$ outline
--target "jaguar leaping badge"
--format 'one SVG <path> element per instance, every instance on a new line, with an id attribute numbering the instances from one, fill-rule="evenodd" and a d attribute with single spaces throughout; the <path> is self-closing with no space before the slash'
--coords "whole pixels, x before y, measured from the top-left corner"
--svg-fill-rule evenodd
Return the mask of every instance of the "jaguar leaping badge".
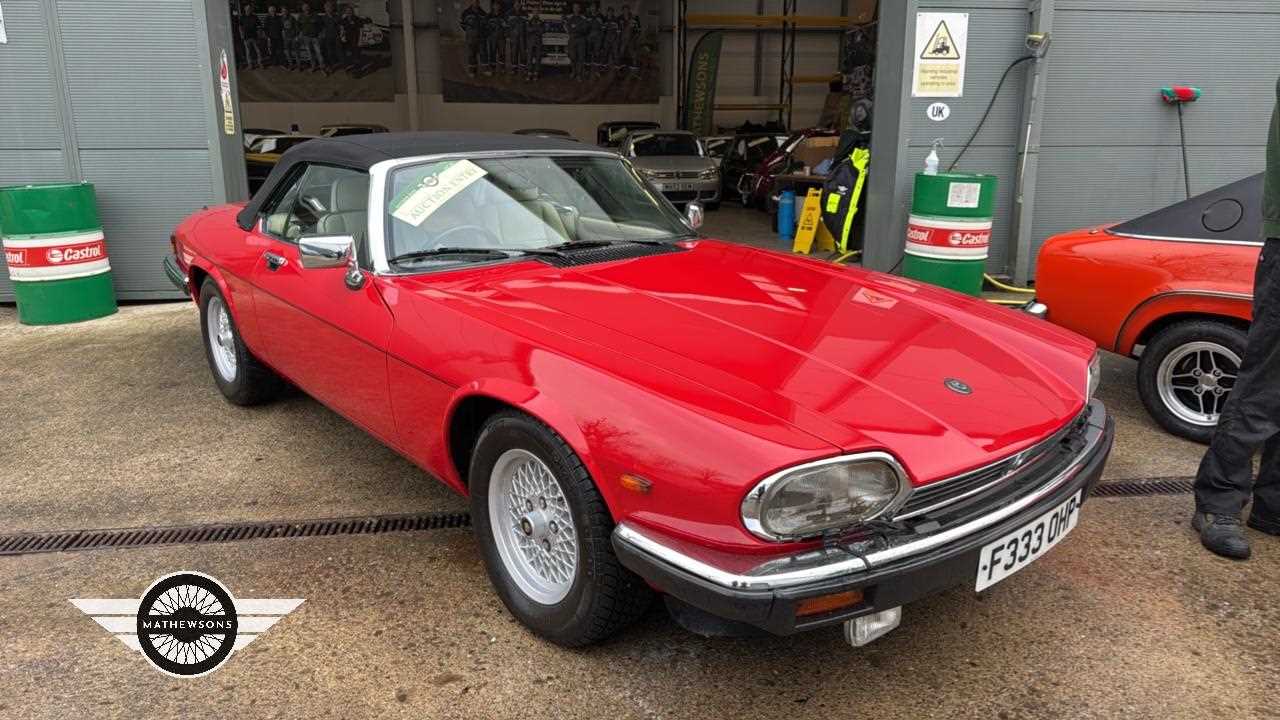
<path id="1" fill-rule="evenodd" d="M 973 391 L 971 387 L 963 381 L 955 378 L 946 378 L 944 381 L 944 385 L 950 390 L 958 394 L 965 395 L 971 395 Z"/>
<path id="2" fill-rule="evenodd" d="M 184 571 L 160 577 L 137 599 L 76 598 L 69 601 L 132 649 L 140 652 L 158 670 L 174 677 L 198 677 L 213 672 L 226 662 L 233 653 L 240 650 L 305 601 L 299 598 L 259 599 L 236 599 L 219 580 L 203 573 Z"/>

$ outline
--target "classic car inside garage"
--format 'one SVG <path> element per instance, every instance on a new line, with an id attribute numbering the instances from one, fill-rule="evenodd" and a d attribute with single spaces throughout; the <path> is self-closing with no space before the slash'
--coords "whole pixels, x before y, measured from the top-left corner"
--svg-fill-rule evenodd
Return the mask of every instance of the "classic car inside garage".
<path id="1" fill-rule="evenodd" d="M 1265 718 L 1274 710 L 1280 519 L 1265 515 L 1271 452 L 1264 453 L 1258 495 L 1229 526 L 1253 547 L 1249 562 L 1231 562 L 1206 537 L 1200 464 L 1231 401 L 1268 384 L 1256 361 L 1255 274 L 1275 218 L 1279 142 L 1275 3 L 1089 0 L 334 0 L 0 0 L 0 408 L 0 591 L 7 672 L 0 673 L 0 715 L 17 717 L 328 716 L 566 717 L 805 716 Z"/>

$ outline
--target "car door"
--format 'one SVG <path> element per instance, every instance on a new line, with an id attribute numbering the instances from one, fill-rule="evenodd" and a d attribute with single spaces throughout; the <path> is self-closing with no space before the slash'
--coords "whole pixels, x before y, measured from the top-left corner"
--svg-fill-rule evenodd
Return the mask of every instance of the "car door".
<path id="1" fill-rule="evenodd" d="M 367 234 L 369 175 L 364 171 L 311 163 L 297 170 L 283 192 L 267 205 L 253 231 L 265 248 L 253 272 L 254 304 L 267 362 L 309 394 L 393 445 L 396 437 L 388 390 L 386 353 L 394 319 L 372 281 L 349 288 L 344 267 L 303 268 L 297 241 L 303 237 L 353 235 L 358 255 L 365 256 L 362 246 Z"/>

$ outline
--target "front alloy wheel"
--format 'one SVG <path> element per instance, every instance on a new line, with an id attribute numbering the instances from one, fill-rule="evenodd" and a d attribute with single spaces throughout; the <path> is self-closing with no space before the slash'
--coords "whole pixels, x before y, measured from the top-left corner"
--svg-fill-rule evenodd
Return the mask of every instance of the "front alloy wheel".
<path id="1" fill-rule="evenodd" d="M 553 605 L 567 597 L 577 572 L 579 547 L 568 502 L 559 483 L 543 461 L 528 451 L 516 448 L 503 453 L 491 472 L 488 497 L 489 513 L 495 544 L 514 581 L 525 594 L 542 604 Z"/>
<path id="2" fill-rule="evenodd" d="M 646 610 L 653 593 L 645 582 L 622 566 L 611 548 L 612 517 L 585 466 L 566 442 L 543 422 L 512 409 L 495 415 L 485 423 L 473 451 L 469 472 L 469 486 L 473 524 L 487 572 L 497 594 L 512 615 L 537 634 L 563 646 L 579 646 L 601 641 L 630 624 Z"/>

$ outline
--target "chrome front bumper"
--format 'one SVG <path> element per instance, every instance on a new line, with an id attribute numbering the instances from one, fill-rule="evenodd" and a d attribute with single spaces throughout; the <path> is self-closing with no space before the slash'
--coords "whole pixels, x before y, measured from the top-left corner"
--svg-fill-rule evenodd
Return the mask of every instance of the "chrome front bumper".
<path id="1" fill-rule="evenodd" d="M 893 607 L 973 579 L 981 546 L 1028 522 L 1080 490 L 1088 491 L 1100 476 L 1114 438 L 1114 424 L 1096 399 L 1089 405 L 1082 445 L 1060 469 L 1015 499 L 973 519 L 879 549 L 856 554 L 838 546 L 767 559 L 752 566 L 733 568 L 710 559 L 712 553 L 701 553 L 658 532 L 624 521 L 613 532 L 613 544 L 623 564 L 661 590 L 715 616 L 760 627 L 778 634 L 786 634 Z M 786 609 L 801 599 L 849 589 L 863 589 L 870 601 L 848 612 L 815 620 L 799 620 Z"/>

